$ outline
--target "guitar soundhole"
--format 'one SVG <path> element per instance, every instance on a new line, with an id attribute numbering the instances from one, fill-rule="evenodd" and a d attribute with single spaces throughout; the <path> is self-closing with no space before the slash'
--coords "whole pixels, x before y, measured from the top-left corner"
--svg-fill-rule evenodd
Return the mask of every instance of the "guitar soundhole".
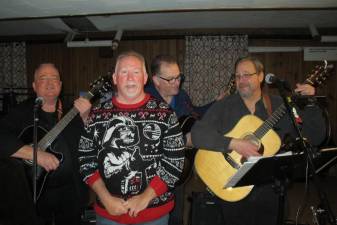
<path id="1" fill-rule="evenodd" d="M 259 150 L 258 149 L 259 154 L 263 155 L 264 153 L 264 146 L 265 145 L 261 144 Z"/>

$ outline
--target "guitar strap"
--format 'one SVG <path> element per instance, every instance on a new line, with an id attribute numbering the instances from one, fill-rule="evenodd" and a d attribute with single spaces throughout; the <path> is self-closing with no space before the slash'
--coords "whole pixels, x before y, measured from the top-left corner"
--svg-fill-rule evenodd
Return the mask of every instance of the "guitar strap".
<path id="1" fill-rule="evenodd" d="M 61 100 L 58 98 L 56 105 L 56 108 L 57 118 L 59 122 L 62 117 L 63 112 L 63 108 Z"/>
<path id="2" fill-rule="evenodd" d="M 267 112 L 268 116 L 271 116 L 272 112 L 272 107 L 270 98 L 268 94 L 264 91 L 262 91 L 262 97 L 264 106 Z"/>

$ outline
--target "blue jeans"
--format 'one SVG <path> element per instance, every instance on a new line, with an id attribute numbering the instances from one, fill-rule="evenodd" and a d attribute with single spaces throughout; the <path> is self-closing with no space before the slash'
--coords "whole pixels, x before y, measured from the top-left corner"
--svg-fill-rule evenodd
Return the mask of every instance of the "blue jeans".
<path id="1" fill-rule="evenodd" d="M 152 221 L 136 224 L 139 225 L 168 225 L 169 215 L 169 214 L 163 216 L 158 219 Z M 126 225 L 124 224 L 118 223 L 114 221 L 107 219 L 98 215 L 96 215 L 96 225 Z"/>

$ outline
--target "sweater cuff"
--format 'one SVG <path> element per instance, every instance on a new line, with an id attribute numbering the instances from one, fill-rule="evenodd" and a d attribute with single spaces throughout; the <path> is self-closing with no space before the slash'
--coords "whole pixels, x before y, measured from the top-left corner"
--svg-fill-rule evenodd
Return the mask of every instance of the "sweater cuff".
<path id="1" fill-rule="evenodd" d="M 159 196 L 165 193 L 168 189 L 167 185 L 159 176 L 155 176 L 150 182 L 149 184 L 154 190 L 157 196 Z"/>
<path id="2" fill-rule="evenodd" d="M 14 154 L 21 148 L 25 145 L 24 143 L 17 139 L 11 139 L 9 138 L 5 140 L 9 140 L 13 142 L 9 143 L 11 142 L 8 142 L 7 149 L 5 145 L 1 150 L 0 159 L 7 159 L 11 157 Z"/>
<path id="3" fill-rule="evenodd" d="M 230 143 L 233 138 L 225 137 L 224 138 L 224 143 L 223 141 L 224 145 L 224 151 L 222 152 L 228 153 L 226 152 L 231 152 L 232 150 L 233 149 L 229 149 L 229 145 Z"/>
<path id="4" fill-rule="evenodd" d="M 88 177 L 85 181 L 89 186 L 92 186 L 97 179 L 98 181 L 99 177 L 100 179 L 101 177 L 98 170 L 95 171 L 95 172 Z"/>

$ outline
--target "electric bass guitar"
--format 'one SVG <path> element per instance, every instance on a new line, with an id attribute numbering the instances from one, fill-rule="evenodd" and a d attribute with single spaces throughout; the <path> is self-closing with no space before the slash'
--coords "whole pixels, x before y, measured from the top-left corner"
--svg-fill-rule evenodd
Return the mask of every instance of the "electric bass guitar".
<path id="1" fill-rule="evenodd" d="M 234 174 L 238 171 L 245 159 L 234 150 L 229 153 L 224 153 L 207 150 L 199 149 L 195 158 L 195 168 L 197 173 L 203 181 L 213 193 L 223 200 L 231 202 L 239 201 L 247 196 L 253 188 L 253 185 L 234 188 L 224 188 L 225 185 Z M 286 108 L 284 104 L 281 104 L 270 116 L 265 122 L 253 115 L 247 115 L 241 118 L 231 131 L 225 134 L 224 136 L 234 138 L 239 138 L 248 140 L 255 144 L 259 147 L 259 153 L 263 156 L 271 156 L 277 153 L 281 145 L 281 141 L 276 132 L 272 130 L 273 126 L 277 123 L 286 112 Z M 305 82 L 313 86 L 316 86 L 322 83 L 328 76 L 327 69 L 327 62 L 325 61 L 324 65 L 316 67 L 313 73 L 309 75 Z"/>
<path id="2" fill-rule="evenodd" d="M 37 145 L 39 150 L 48 152 L 56 156 L 61 164 L 63 160 L 63 154 L 57 151 L 56 152 L 58 144 L 56 140 L 58 136 L 66 127 L 73 119 L 79 112 L 74 106 L 49 132 L 43 126 L 38 126 L 37 131 L 37 137 L 38 143 Z M 107 90 L 111 90 L 111 77 L 100 77 L 91 84 L 91 88 L 83 97 L 89 100 L 101 93 L 103 93 Z M 36 196 L 38 200 L 42 193 L 49 174 L 43 167 L 37 165 L 36 180 Z M 33 126 L 28 126 L 19 134 L 19 138 L 26 144 L 33 145 Z M 33 165 L 32 160 L 23 160 L 26 172 L 27 177 L 29 181 L 33 180 Z"/>

